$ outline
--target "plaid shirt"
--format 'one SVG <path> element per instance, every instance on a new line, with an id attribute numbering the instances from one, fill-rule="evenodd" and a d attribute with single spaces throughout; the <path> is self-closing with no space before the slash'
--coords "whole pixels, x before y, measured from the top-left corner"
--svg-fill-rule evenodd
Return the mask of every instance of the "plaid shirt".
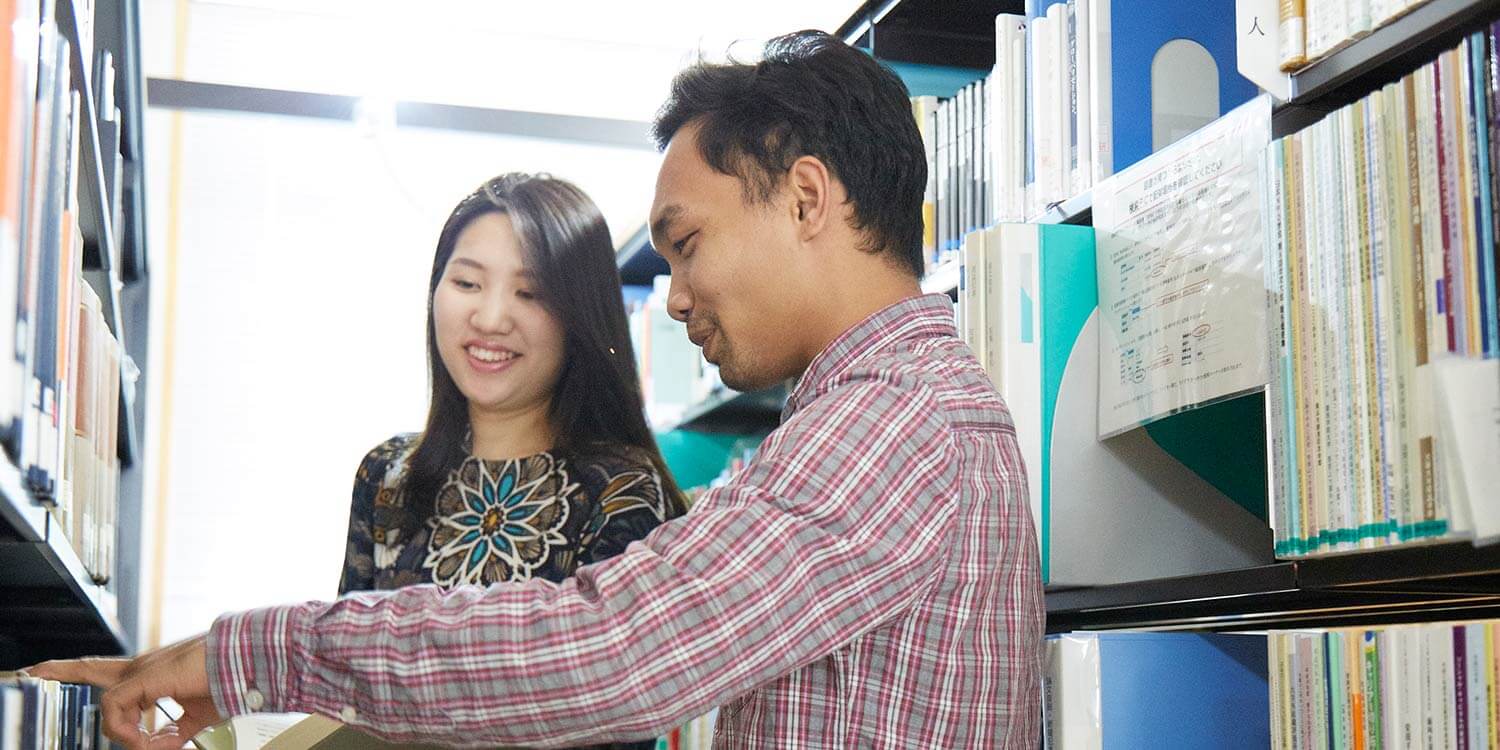
<path id="1" fill-rule="evenodd" d="M 433 585 L 349 596 L 338 601 L 261 609 L 219 618 L 208 637 L 208 671 L 215 702 L 225 716 L 258 710 L 318 712 L 396 741 L 422 739 L 462 745 L 562 745 L 652 736 L 719 705 L 716 748 L 1034 748 L 1039 744 L 1042 600 L 1036 548 L 1021 459 L 1007 409 L 967 347 L 956 336 L 949 300 L 928 295 L 880 311 L 841 336 L 815 359 L 789 398 L 780 427 L 729 485 L 705 493 L 687 516 L 662 526 L 611 560 L 582 568 L 570 580 L 441 590 Z"/>

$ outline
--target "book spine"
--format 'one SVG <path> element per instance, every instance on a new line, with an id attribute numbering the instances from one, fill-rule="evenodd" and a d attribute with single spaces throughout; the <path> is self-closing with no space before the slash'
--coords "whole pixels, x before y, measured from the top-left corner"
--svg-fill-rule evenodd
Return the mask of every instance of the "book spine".
<path id="1" fill-rule="evenodd" d="M 1467 638 L 1464 626 L 1459 625 L 1451 627 L 1453 667 L 1453 698 L 1452 703 L 1455 721 L 1453 725 L 1456 747 L 1465 750 L 1469 747 L 1469 734 L 1468 711 L 1469 707 Z"/>
<path id="2" fill-rule="evenodd" d="M 1486 93 L 1490 90 L 1488 67 L 1489 50 L 1486 35 L 1481 31 L 1470 36 L 1467 43 L 1471 65 L 1471 84 L 1469 100 L 1472 122 L 1471 138 L 1476 146 L 1473 160 L 1474 178 L 1473 182 L 1476 248 L 1473 258 L 1477 269 L 1478 300 L 1483 308 L 1475 311 L 1479 315 L 1481 336 L 1480 349 L 1486 357 L 1500 356 L 1500 292 L 1498 288 L 1494 249 L 1497 241 L 1492 186 L 1493 151 L 1497 146 L 1493 139 Z"/>
<path id="3" fill-rule="evenodd" d="M 1262 198 L 1262 224 L 1264 228 L 1264 270 L 1268 301 L 1267 323 L 1269 342 L 1268 383 L 1266 393 L 1267 434 L 1269 439 L 1268 477 L 1272 495 L 1269 505 L 1274 546 L 1279 555 L 1286 552 L 1288 501 L 1294 484 L 1287 455 L 1288 433 L 1286 429 L 1285 374 L 1288 359 L 1285 254 L 1285 199 L 1282 181 L 1285 141 L 1277 140 L 1266 149 L 1261 160 L 1259 175 Z"/>
<path id="4" fill-rule="evenodd" d="M 1279 0 L 1279 18 L 1278 49 L 1280 60 L 1280 69 L 1287 72 L 1293 71 L 1305 65 L 1307 61 L 1306 32 L 1306 17 L 1305 0 Z"/>
<path id="5" fill-rule="evenodd" d="M 1383 736 L 1383 727 L 1384 697 L 1381 676 L 1377 631 L 1368 630 L 1361 633 L 1364 676 L 1364 686 L 1366 697 L 1366 712 L 1364 718 L 1366 728 L 1367 746 L 1373 750 L 1384 747 Z"/>

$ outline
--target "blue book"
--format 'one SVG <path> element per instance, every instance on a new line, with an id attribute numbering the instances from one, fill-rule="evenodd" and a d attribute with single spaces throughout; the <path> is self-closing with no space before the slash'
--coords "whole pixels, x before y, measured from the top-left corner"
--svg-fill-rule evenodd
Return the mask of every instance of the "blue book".
<path id="1" fill-rule="evenodd" d="M 1126 632 L 1122 633 L 1078 633 L 1053 637 L 1047 644 L 1044 699 L 1048 748 L 1091 747 L 1106 750 L 1135 750 L 1141 748 L 1171 748 L 1175 750 L 1260 750 L 1271 746 L 1267 639 L 1261 635 Z"/>
<path id="2" fill-rule="evenodd" d="M 1235 0 L 1206 0 L 1190 3 L 1173 0 L 1139 0 L 1112 13 L 1111 0 L 1090 0 L 1091 127 L 1095 158 L 1094 181 L 1114 174 L 1256 96 L 1259 89 L 1237 71 Z"/>
<path id="3" fill-rule="evenodd" d="M 1476 265 L 1479 270 L 1478 289 L 1481 302 L 1480 321 L 1483 355 L 1489 358 L 1500 356 L 1500 302 L 1496 287 L 1497 281 L 1494 250 L 1496 243 L 1492 196 L 1491 155 L 1490 128 L 1487 97 L 1487 52 L 1486 35 L 1481 31 L 1470 36 L 1468 46 L 1472 88 L 1466 97 L 1472 122 L 1474 141 L 1477 147 L 1474 166 L 1478 191 L 1475 195 L 1475 212 L 1478 240 Z"/>

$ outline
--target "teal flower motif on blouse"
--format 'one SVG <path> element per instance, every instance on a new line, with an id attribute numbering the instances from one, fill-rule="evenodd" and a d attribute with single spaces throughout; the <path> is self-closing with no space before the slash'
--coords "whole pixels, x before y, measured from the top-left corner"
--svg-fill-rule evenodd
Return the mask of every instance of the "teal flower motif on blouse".
<path id="1" fill-rule="evenodd" d="M 485 584 L 526 579 L 547 561 L 550 549 L 569 544 L 561 531 L 569 516 L 571 495 L 578 490 L 578 484 L 569 482 L 565 467 L 546 453 L 518 460 L 488 461 L 470 457 L 454 472 L 437 496 L 437 513 L 423 566 L 431 570 L 434 582 L 446 587 L 462 584 Z"/>

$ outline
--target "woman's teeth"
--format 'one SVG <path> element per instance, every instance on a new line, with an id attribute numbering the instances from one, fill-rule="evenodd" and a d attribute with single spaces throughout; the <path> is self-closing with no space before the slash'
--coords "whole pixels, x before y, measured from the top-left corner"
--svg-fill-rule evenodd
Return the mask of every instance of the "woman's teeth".
<path id="1" fill-rule="evenodd" d="M 514 352 L 506 351 L 499 351 L 477 347 L 478 346 L 469 346 L 466 351 L 474 358 L 484 362 L 497 362 L 506 361 L 520 356 Z"/>

